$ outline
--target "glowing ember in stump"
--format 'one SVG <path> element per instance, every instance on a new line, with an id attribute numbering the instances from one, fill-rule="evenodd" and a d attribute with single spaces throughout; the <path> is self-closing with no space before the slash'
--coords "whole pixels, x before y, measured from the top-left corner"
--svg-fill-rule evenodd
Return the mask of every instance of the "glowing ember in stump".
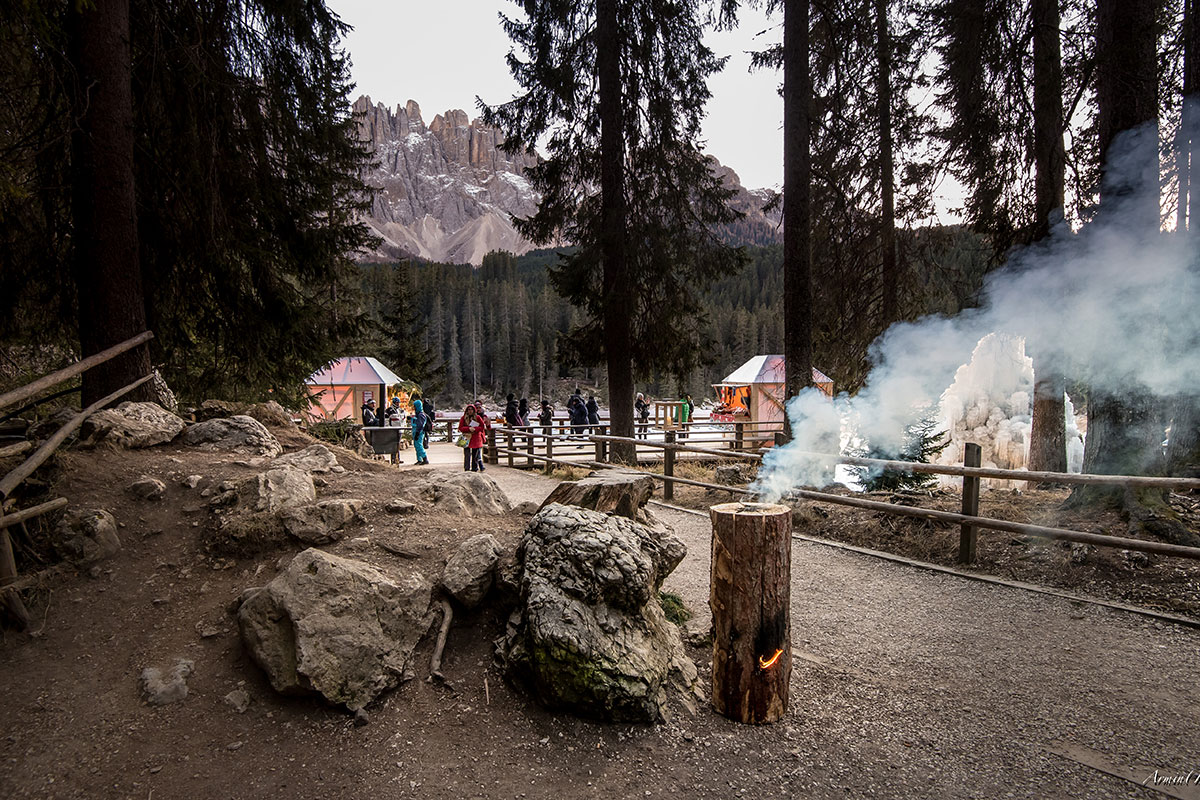
<path id="1" fill-rule="evenodd" d="M 783 649 L 778 649 L 769 659 L 765 659 L 763 656 L 759 656 L 758 660 L 759 668 L 763 670 L 769 669 L 776 663 L 783 652 Z"/>

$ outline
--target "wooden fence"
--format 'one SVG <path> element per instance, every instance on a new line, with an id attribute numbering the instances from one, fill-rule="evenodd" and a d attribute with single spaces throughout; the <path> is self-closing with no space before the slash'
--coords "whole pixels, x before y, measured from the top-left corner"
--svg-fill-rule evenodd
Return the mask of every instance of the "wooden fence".
<path id="1" fill-rule="evenodd" d="M 965 448 L 964 466 L 951 466 L 807 452 L 797 453 L 812 460 L 907 472 L 963 477 L 962 513 L 899 505 L 805 489 L 794 488 L 785 496 L 960 525 L 958 560 L 965 565 L 975 561 L 977 536 L 981 530 L 994 530 L 1200 560 L 1200 548 L 1012 522 L 979 515 L 979 486 L 982 478 L 1078 485 L 1200 490 L 1200 479 L 1188 478 L 1034 472 L 980 467 L 980 447 L 970 442 Z M 489 463 L 521 468 L 553 464 L 599 468 L 630 468 L 610 461 L 607 447 L 614 442 L 635 443 L 638 448 L 662 452 L 663 474 L 646 473 L 663 482 L 663 500 L 672 500 L 674 484 L 692 485 L 756 498 L 755 490 L 681 478 L 673 475 L 677 454 L 690 453 L 719 458 L 762 462 L 763 454 L 725 447 L 702 447 L 694 440 L 684 444 L 668 430 L 662 442 L 608 436 L 603 433 L 565 436 L 536 433 L 533 429 L 493 427 L 487 447 Z M 565 455 L 559 440 L 566 440 L 572 449 Z M 579 459 L 580 451 L 595 457 Z M 776 441 L 782 443 L 782 432 Z"/>
<path id="2" fill-rule="evenodd" d="M 59 498 L 8 514 L 6 501 L 15 489 L 51 456 L 54 452 L 89 416 L 152 379 L 153 375 L 148 374 L 88 406 L 69 420 L 20 464 L 0 479 L 0 593 L 3 602 L 23 630 L 29 626 L 29 616 L 19 593 L 12 587 L 18 576 L 9 528 L 13 526 L 24 526 L 26 521 L 67 506 L 67 499 Z M 53 387 L 150 340 L 154 335 L 148 331 L 119 344 L 0 396 L 0 409 L 31 398 Z M 0 455 L 9 457 L 23 454 L 34 448 L 30 442 L 22 442 L 0 450 Z"/>

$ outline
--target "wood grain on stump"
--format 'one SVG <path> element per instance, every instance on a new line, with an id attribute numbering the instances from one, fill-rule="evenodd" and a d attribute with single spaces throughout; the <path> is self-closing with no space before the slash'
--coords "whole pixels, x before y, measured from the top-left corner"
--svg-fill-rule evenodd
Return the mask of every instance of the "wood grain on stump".
<path id="1" fill-rule="evenodd" d="M 605 470 L 578 481 L 568 481 L 560 483 L 545 500 L 541 507 L 554 503 L 585 508 L 605 513 L 614 513 L 632 519 L 637 519 L 638 511 L 651 497 L 655 486 L 654 479 L 641 473 L 616 470 Z"/>
<path id="2" fill-rule="evenodd" d="M 782 505 L 733 502 L 712 507 L 712 562 L 710 603 L 713 619 L 713 705 L 717 712 L 734 720 L 754 724 L 778 721 L 786 713 L 791 670 L 790 615 L 791 508 Z"/>

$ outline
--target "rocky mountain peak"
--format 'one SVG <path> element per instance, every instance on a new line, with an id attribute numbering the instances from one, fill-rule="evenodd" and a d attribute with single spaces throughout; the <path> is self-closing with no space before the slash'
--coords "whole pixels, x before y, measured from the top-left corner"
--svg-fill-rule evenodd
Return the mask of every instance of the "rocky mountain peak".
<path id="1" fill-rule="evenodd" d="M 365 257 L 380 260 L 413 257 L 442 262 L 480 264 L 485 253 L 499 249 L 520 254 L 533 248 L 514 228 L 511 220 L 535 214 L 540 198 L 524 176 L 526 169 L 536 164 L 536 157 L 525 152 L 510 156 L 501 149 L 504 135 L 457 108 L 438 113 L 426 127 L 418 103 L 411 99 L 393 110 L 362 95 L 352 106 L 359 125 L 359 137 L 374 152 L 374 164 L 364 179 L 378 189 L 367 223 L 382 239 L 377 249 Z M 765 243 L 777 236 L 773 223 L 761 214 L 762 199 L 742 188 L 735 172 L 713 160 L 715 171 L 738 192 L 733 205 L 747 213 L 747 220 L 722 234 L 735 241 Z"/>

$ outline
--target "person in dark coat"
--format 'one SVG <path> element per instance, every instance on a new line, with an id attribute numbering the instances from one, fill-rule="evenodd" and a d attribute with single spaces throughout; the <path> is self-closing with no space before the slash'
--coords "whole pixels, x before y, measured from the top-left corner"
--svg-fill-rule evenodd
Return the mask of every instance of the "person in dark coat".
<path id="1" fill-rule="evenodd" d="M 544 435 L 552 435 L 553 431 L 553 405 L 544 399 L 541 402 L 541 409 L 538 416 L 538 420 L 542 427 Z"/>
<path id="2" fill-rule="evenodd" d="M 365 401 L 361 408 L 362 416 L 362 423 L 364 427 L 375 427 L 383 424 L 380 418 L 376 413 L 376 402 L 372 399 Z"/>
<path id="3" fill-rule="evenodd" d="M 587 419 L 588 425 L 594 429 L 599 426 L 599 408 L 595 398 L 594 394 L 590 394 L 586 404 Z"/>
<path id="4" fill-rule="evenodd" d="M 518 409 L 519 424 L 523 427 L 529 427 L 529 404 L 527 398 L 523 397 L 519 400 Z"/>
<path id="5" fill-rule="evenodd" d="M 646 438 L 649 416 L 650 404 L 646 400 L 643 393 L 638 392 L 634 403 L 635 408 L 636 420 L 639 424 L 638 429 L 638 434 L 639 438 Z"/>
<path id="6" fill-rule="evenodd" d="M 576 394 L 571 397 L 569 402 L 568 411 L 573 433 L 578 435 L 584 433 L 586 429 L 588 416 L 586 406 L 580 395 Z"/>
<path id="7" fill-rule="evenodd" d="M 505 424 L 512 429 L 520 426 L 518 404 L 513 393 L 508 393 L 506 400 L 507 400 L 504 415 Z"/>

